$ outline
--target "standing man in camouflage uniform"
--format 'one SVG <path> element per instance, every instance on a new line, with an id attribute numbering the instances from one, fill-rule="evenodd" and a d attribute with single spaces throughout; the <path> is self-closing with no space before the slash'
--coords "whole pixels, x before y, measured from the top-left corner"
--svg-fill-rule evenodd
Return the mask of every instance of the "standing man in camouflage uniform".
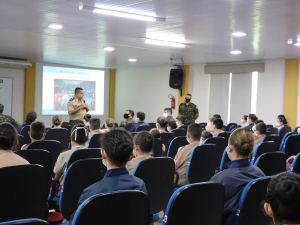
<path id="1" fill-rule="evenodd" d="M 20 125 L 17 121 L 10 116 L 6 115 L 3 115 L 4 107 L 4 105 L 0 104 L 0 123 L 6 122 L 11 124 L 16 128 Z"/>
<path id="2" fill-rule="evenodd" d="M 166 108 L 165 107 L 163 116 L 166 118 L 167 122 L 175 121 L 175 120 L 172 116 L 172 108 Z"/>
<path id="3" fill-rule="evenodd" d="M 134 115 L 134 111 L 132 110 L 127 110 L 125 114 L 124 113 L 124 117 L 125 121 L 122 121 L 120 125 L 120 127 L 124 127 L 127 125 L 125 124 L 132 123 L 136 123 L 134 119 L 133 120 Z"/>
<path id="4" fill-rule="evenodd" d="M 69 122 L 71 126 L 73 126 L 79 123 L 81 123 L 83 124 L 84 117 L 85 115 L 89 110 L 88 106 L 83 99 L 84 93 L 83 89 L 79 87 L 78 86 L 75 90 L 75 94 L 73 98 L 70 99 L 67 105 L 68 107 L 68 112 L 70 116 L 70 120 Z"/>
<path id="5" fill-rule="evenodd" d="M 191 94 L 187 94 L 185 100 L 185 102 L 180 104 L 179 109 L 179 115 L 181 115 L 185 117 L 185 123 L 191 123 L 189 124 L 195 123 L 195 120 L 199 117 L 199 113 L 198 108 L 196 105 L 191 102 L 192 98 L 192 96 Z"/>

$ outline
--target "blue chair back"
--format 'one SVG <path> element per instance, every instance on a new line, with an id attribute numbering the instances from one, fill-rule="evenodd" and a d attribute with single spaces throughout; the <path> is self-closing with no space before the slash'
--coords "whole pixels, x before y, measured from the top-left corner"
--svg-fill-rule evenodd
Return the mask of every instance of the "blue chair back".
<path id="1" fill-rule="evenodd" d="M 226 163 L 230 162 L 231 161 L 228 156 L 227 153 L 227 147 L 226 147 L 223 153 L 221 162 L 219 171 L 223 171 L 225 167 Z"/>
<path id="2" fill-rule="evenodd" d="M 261 207 L 261 203 L 265 198 L 267 190 L 267 187 L 270 181 L 270 177 L 263 177 L 251 181 L 245 186 L 241 194 L 238 205 L 237 211 L 237 215 L 235 224 L 240 225 L 262 225 L 271 224 L 272 218 L 267 215 L 262 211 Z"/>
<path id="3" fill-rule="evenodd" d="M 187 140 L 186 141 L 186 137 L 177 137 L 173 139 L 170 144 L 169 147 L 167 155 L 167 157 L 170 157 L 174 159 L 178 151 L 178 148 L 181 147 L 182 147 L 189 144 Z"/>
<path id="4" fill-rule="evenodd" d="M 102 157 L 101 153 L 101 149 L 99 148 L 89 148 L 85 149 L 79 149 L 75 151 L 70 155 L 66 165 L 66 169 L 68 169 L 72 164 L 78 160 L 85 159 L 94 158 L 101 159 Z"/>
<path id="5" fill-rule="evenodd" d="M 146 194 L 140 191 L 120 191 L 117 192 L 102 194 L 95 195 L 89 198 L 82 203 L 77 210 L 74 216 L 73 221 L 71 225 L 103 224 L 116 225 L 148 225 L 149 213 L 149 203 L 148 198 Z"/>
<path id="6" fill-rule="evenodd" d="M 261 142 L 261 143 L 257 145 L 253 153 L 251 160 L 251 165 L 254 165 L 255 162 L 258 157 L 265 153 L 279 151 L 276 148 L 276 144 L 273 142 Z"/>
<path id="7" fill-rule="evenodd" d="M 279 150 L 280 150 L 280 139 L 278 135 L 268 135 L 270 136 L 265 136 L 267 137 L 263 138 L 262 142 L 268 142 L 273 141 L 276 145 L 276 149 Z"/>
<path id="8" fill-rule="evenodd" d="M 130 131 L 133 126 L 135 126 L 135 123 L 127 123 L 124 128 L 126 131 Z"/>
<path id="9" fill-rule="evenodd" d="M 101 148 L 100 140 L 101 136 L 102 133 L 97 133 L 99 134 L 94 134 L 90 137 L 88 145 L 88 148 Z"/>
<path id="10" fill-rule="evenodd" d="M 234 132 L 233 131 L 238 128 L 238 126 L 237 125 L 234 125 L 230 126 L 230 127 L 228 131 L 230 132 Z"/>
<path id="11" fill-rule="evenodd" d="M 32 218 L 33 219 L 24 219 L 11 221 L 0 223 L 0 225 L 48 225 L 50 224 L 46 221 L 40 219 L 36 219 Z"/>
<path id="12" fill-rule="evenodd" d="M 269 128 L 273 128 L 273 125 L 268 124 L 266 125 L 267 129 Z"/>
<path id="13" fill-rule="evenodd" d="M 278 134 L 280 138 L 280 140 L 282 140 L 285 134 L 289 132 L 291 132 L 291 127 L 286 125 L 287 126 L 282 127 L 278 132 Z"/>
<path id="14" fill-rule="evenodd" d="M 254 165 L 258 167 L 263 171 L 266 176 L 272 176 L 282 172 L 285 172 L 286 170 L 286 161 L 285 154 L 282 152 L 276 151 L 278 152 L 271 152 L 262 154 L 256 161 Z"/>
<path id="15" fill-rule="evenodd" d="M 300 128 L 300 126 L 298 126 L 294 128 L 293 132 L 298 133 L 298 128 Z"/>
<path id="16" fill-rule="evenodd" d="M 203 128 L 201 129 L 205 129 L 205 128 L 207 125 L 207 123 L 199 123 L 199 125 Z"/>
<path id="17" fill-rule="evenodd" d="M 151 129 L 156 128 L 156 123 L 148 123 L 151 128 Z"/>
<path id="18" fill-rule="evenodd" d="M 60 142 L 63 148 L 63 150 L 65 150 L 69 148 L 70 140 L 70 133 L 67 129 L 61 128 L 56 128 L 48 130 L 44 139 L 45 140 L 55 140 Z"/>
<path id="19" fill-rule="evenodd" d="M 286 160 L 287 159 L 291 156 L 296 155 L 299 153 L 300 153 L 300 135 L 291 135 L 289 136 L 288 136 L 283 147 L 282 152 L 284 152 L 286 156 Z"/>
<path id="20" fill-rule="evenodd" d="M 300 153 L 298 154 L 297 154 L 293 161 L 291 168 L 291 172 L 294 172 L 300 174 Z"/>
<path id="21" fill-rule="evenodd" d="M 278 135 L 278 129 L 273 127 L 269 128 L 267 128 L 267 132 L 268 130 L 272 136 L 272 134 Z"/>
<path id="22" fill-rule="evenodd" d="M 233 126 L 237 126 L 237 123 L 230 123 L 226 125 L 225 131 L 230 131 L 230 128 Z"/>
<path id="23" fill-rule="evenodd" d="M 207 138 L 204 142 L 203 144 L 215 144 L 217 146 L 217 150 L 216 165 L 217 166 L 216 169 L 219 170 L 219 165 L 220 165 L 223 154 L 223 153 L 225 149 L 228 145 L 228 141 L 226 141 L 226 139 L 222 137 L 213 137 L 211 138 Z"/>
<path id="24" fill-rule="evenodd" d="M 154 139 L 153 152 L 153 157 L 161 157 L 162 155 L 162 143 L 161 139 L 156 138 Z"/>
<path id="25" fill-rule="evenodd" d="M 20 134 L 25 138 L 25 144 L 29 144 L 31 143 L 31 139 L 28 133 L 30 129 L 30 125 L 27 125 L 23 127 Z"/>
<path id="26" fill-rule="evenodd" d="M 192 183 L 196 183 L 209 181 L 211 178 L 215 173 L 215 168 L 217 167 L 216 162 L 217 153 L 217 149 L 216 145 L 212 144 L 205 144 L 207 145 L 203 145 L 195 147 L 192 151 L 190 155 L 188 164 L 186 172 L 186 176 L 189 182 Z"/>
<path id="27" fill-rule="evenodd" d="M 222 137 L 226 139 L 228 142 L 229 136 L 230 138 L 231 132 L 229 131 L 223 131 L 225 132 L 221 132 L 216 135 L 216 137 Z"/>
<path id="28" fill-rule="evenodd" d="M 289 135 L 298 134 L 294 132 L 289 132 L 285 134 L 281 141 L 280 147 L 280 151 L 282 151 L 284 146 L 285 140 L 286 142 L 287 137 L 291 136 Z"/>
<path id="29" fill-rule="evenodd" d="M 187 131 L 185 129 L 181 128 L 177 129 L 172 130 L 173 133 L 175 133 L 176 137 L 182 136 L 186 136 Z"/>
<path id="30" fill-rule="evenodd" d="M 136 132 L 145 131 L 150 131 L 151 129 L 150 125 L 141 125 L 137 127 Z"/>
<path id="31" fill-rule="evenodd" d="M 202 224 L 206 224 L 221 225 L 222 221 L 224 204 L 224 188 L 221 183 L 211 182 L 201 183 L 191 184 L 184 186 L 180 188 L 175 191 L 170 199 L 164 216 L 163 225 L 181 225 L 185 224 L 187 225 Z"/>

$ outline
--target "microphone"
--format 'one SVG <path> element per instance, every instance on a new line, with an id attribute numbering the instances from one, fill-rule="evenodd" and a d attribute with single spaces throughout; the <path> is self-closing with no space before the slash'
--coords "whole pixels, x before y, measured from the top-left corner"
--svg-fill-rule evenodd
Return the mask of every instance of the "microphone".
<path id="1" fill-rule="evenodd" d="M 87 109 L 85 106 L 83 109 Z M 83 101 L 85 103 L 86 103 L 84 99 Z"/>

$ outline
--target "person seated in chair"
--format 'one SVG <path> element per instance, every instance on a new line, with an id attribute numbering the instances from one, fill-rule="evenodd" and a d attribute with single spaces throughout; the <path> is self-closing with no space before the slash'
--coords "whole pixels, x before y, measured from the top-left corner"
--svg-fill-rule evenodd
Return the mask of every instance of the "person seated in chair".
<path id="1" fill-rule="evenodd" d="M 256 120 L 254 123 L 252 130 L 254 132 L 254 136 L 256 136 L 255 133 L 256 129 L 256 125 L 259 123 L 263 123 L 265 121 L 261 120 Z"/>
<path id="2" fill-rule="evenodd" d="M 29 164 L 29 162 L 23 158 L 13 152 L 18 143 L 18 138 L 16 129 L 9 123 L 5 122 L 0 124 L 0 168 L 11 166 L 13 166 Z"/>
<path id="3" fill-rule="evenodd" d="M 132 124 L 132 125 L 130 129 L 130 132 L 136 132 L 136 129 L 141 125 L 149 125 L 149 124 L 144 122 L 145 118 L 145 116 L 146 116 L 144 112 L 139 112 L 137 113 L 136 122 L 138 123 Z"/>
<path id="4" fill-rule="evenodd" d="M 170 131 L 177 129 L 177 126 L 175 121 L 171 121 L 169 122 L 168 123 L 167 128 L 168 132 L 172 132 Z"/>
<path id="5" fill-rule="evenodd" d="M 183 116 L 178 116 L 177 115 L 176 120 L 177 129 L 184 125 L 185 121 L 185 117 Z"/>
<path id="6" fill-rule="evenodd" d="M 51 129 L 59 128 L 63 128 L 61 126 L 63 122 L 61 117 L 58 115 L 54 116 L 53 115 L 52 122 L 53 128 Z"/>
<path id="7" fill-rule="evenodd" d="M 157 128 L 154 128 L 150 130 L 149 133 L 153 135 L 154 139 L 157 138 L 157 139 L 161 139 L 161 134 L 158 130 Z M 163 143 L 162 145 L 162 153 L 164 153 L 166 149 L 165 145 Z"/>
<path id="8" fill-rule="evenodd" d="M 175 120 L 172 116 L 172 108 L 165 108 L 164 110 L 163 117 L 165 117 L 168 123 L 169 122 L 174 121 L 175 123 Z"/>
<path id="9" fill-rule="evenodd" d="M 263 122 L 259 122 L 261 123 L 256 124 L 255 135 L 254 145 L 253 150 L 251 154 L 251 156 L 254 151 L 257 145 L 261 143 L 262 141 L 266 136 L 267 127 L 265 123 Z"/>
<path id="10" fill-rule="evenodd" d="M 122 121 L 121 120 L 120 127 L 124 127 L 123 128 L 127 125 L 125 124 L 132 123 L 136 123 L 134 119 L 133 120 L 134 116 L 134 111 L 132 110 L 127 110 L 123 117 L 124 117 L 124 119 L 126 120 Z"/>
<path id="11" fill-rule="evenodd" d="M 217 174 L 211 178 L 211 180 L 222 184 L 225 189 L 225 196 L 223 216 L 223 225 L 233 225 L 236 217 L 236 213 L 239 200 L 241 193 L 243 189 L 248 183 L 254 179 L 265 176 L 265 174 L 257 167 L 249 164 L 248 157 L 253 148 L 254 142 L 254 137 L 252 131 L 245 128 L 241 128 L 236 130 L 231 134 L 229 138 L 227 150 L 227 154 L 231 162 L 225 163 L 225 169 Z"/>
<path id="12" fill-rule="evenodd" d="M 101 133 L 100 127 L 101 123 L 100 119 L 95 117 L 94 117 L 90 119 L 89 123 L 89 127 L 90 131 L 89 132 L 88 139 L 89 139 L 95 134 Z"/>
<path id="13" fill-rule="evenodd" d="M 107 193 L 124 190 L 137 190 L 142 191 L 147 194 L 147 190 L 144 182 L 140 179 L 136 177 L 129 174 L 125 166 L 128 161 L 132 157 L 133 149 L 133 142 L 131 137 L 129 133 L 122 129 L 117 128 L 106 133 L 101 136 L 101 146 L 104 148 L 100 150 L 103 158 L 103 162 L 107 167 L 107 172 L 102 180 L 90 186 L 83 191 L 81 195 L 78 203 L 78 207 L 87 199 L 92 196 L 99 194 Z"/>
<path id="14" fill-rule="evenodd" d="M 61 152 L 56 162 L 56 164 L 54 168 L 55 178 L 54 178 L 57 183 L 60 183 L 61 187 L 63 184 L 63 182 L 66 170 L 66 165 L 69 158 L 72 153 L 77 150 L 86 148 L 85 143 L 87 142 L 88 138 L 88 133 L 87 129 L 84 124 L 78 124 L 73 126 L 71 133 L 71 138 L 72 148 L 63 152 Z"/>
<path id="15" fill-rule="evenodd" d="M 101 133 L 105 133 L 108 132 L 115 127 L 115 122 L 112 118 L 108 118 L 105 123 L 105 128 L 103 129 L 101 129 Z"/>
<path id="16" fill-rule="evenodd" d="M 212 129 L 213 131 L 211 132 L 214 138 L 215 137 L 216 137 L 217 134 L 223 132 L 222 127 L 223 129 L 223 120 L 221 119 L 214 119 Z"/>
<path id="17" fill-rule="evenodd" d="M 205 141 L 207 138 L 213 137 L 213 136 L 209 131 L 206 130 L 202 131 L 202 132 L 200 140 L 200 145 L 202 145 Z"/>
<path id="18" fill-rule="evenodd" d="M 28 131 L 29 136 L 31 139 L 31 143 L 38 141 L 42 141 L 44 138 L 46 134 L 45 131 L 45 126 L 43 122 L 37 121 L 35 122 L 33 122 L 30 126 L 30 131 Z M 28 145 L 29 144 L 24 144 L 21 148 L 21 150 L 23 150 L 27 149 Z"/>
<path id="19" fill-rule="evenodd" d="M 134 136 L 133 141 L 134 144 L 133 155 L 136 157 L 127 162 L 126 167 L 130 175 L 133 171 L 136 165 L 141 161 L 148 158 L 152 158 L 150 154 L 153 148 L 154 142 L 154 138 L 152 134 L 146 131 L 142 131 L 140 132 Z"/>
<path id="20" fill-rule="evenodd" d="M 213 128 L 212 128 L 213 126 L 213 122 L 215 118 L 211 117 L 213 118 L 209 118 L 208 122 L 205 128 L 206 131 L 212 132 Z"/>
<path id="21" fill-rule="evenodd" d="M 195 123 L 190 125 L 189 124 L 187 131 L 187 140 L 189 144 L 183 147 L 179 148 L 177 153 L 174 159 L 175 163 L 175 172 L 177 172 L 179 176 L 178 184 L 176 185 L 181 186 L 183 186 L 189 184 L 189 183 L 186 177 L 186 172 L 190 155 L 193 149 L 199 145 L 202 129 L 200 125 Z"/>
<path id="22" fill-rule="evenodd" d="M 249 125 L 244 128 L 246 128 L 253 131 L 254 122 L 259 119 L 257 117 L 255 114 L 249 114 L 248 119 L 248 121 Z"/>
<path id="23" fill-rule="evenodd" d="M 168 120 L 167 122 L 166 118 L 162 117 L 159 117 L 157 120 L 156 126 L 158 130 L 160 133 L 164 133 L 166 132 L 166 128 L 168 124 Z"/>
<path id="24" fill-rule="evenodd" d="M 241 127 L 243 128 L 248 126 L 249 124 L 247 118 L 248 120 L 248 115 L 244 115 L 241 120 L 241 124 L 242 122 Z"/>
<path id="25" fill-rule="evenodd" d="M 19 134 L 21 134 L 22 129 L 26 126 L 31 125 L 31 123 L 33 123 L 37 118 L 37 114 L 33 111 L 28 113 L 27 113 L 26 117 L 25 124 L 21 124 L 17 129 Z"/>
<path id="26" fill-rule="evenodd" d="M 278 131 L 286 125 L 287 125 L 288 122 L 287 121 L 284 115 L 279 115 L 277 119 L 277 122 L 275 127 L 279 130 Z"/>
<path id="27" fill-rule="evenodd" d="M 86 127 L 89 127 L 90 121 L 91 117 L 92 118 L 91 114 L 85 114 L 84 117 L 84 123 Z"/>
<path id="28" fill-rule="evenodd" d="M 212 118 L 217 119 L 221 119 L 221 116 L 219 114 L 215 114 L 215 116 L 214 114 Z"/>

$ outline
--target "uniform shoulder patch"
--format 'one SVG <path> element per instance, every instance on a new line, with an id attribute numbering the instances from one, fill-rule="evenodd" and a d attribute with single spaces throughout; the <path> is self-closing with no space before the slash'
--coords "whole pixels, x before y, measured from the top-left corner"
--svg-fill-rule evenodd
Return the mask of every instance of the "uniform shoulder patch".
<path id="1" fill-rule="evenodd" d="M 73 101 L 74 99 L 74 97 L 73 97 L 68 101 Z"/>

